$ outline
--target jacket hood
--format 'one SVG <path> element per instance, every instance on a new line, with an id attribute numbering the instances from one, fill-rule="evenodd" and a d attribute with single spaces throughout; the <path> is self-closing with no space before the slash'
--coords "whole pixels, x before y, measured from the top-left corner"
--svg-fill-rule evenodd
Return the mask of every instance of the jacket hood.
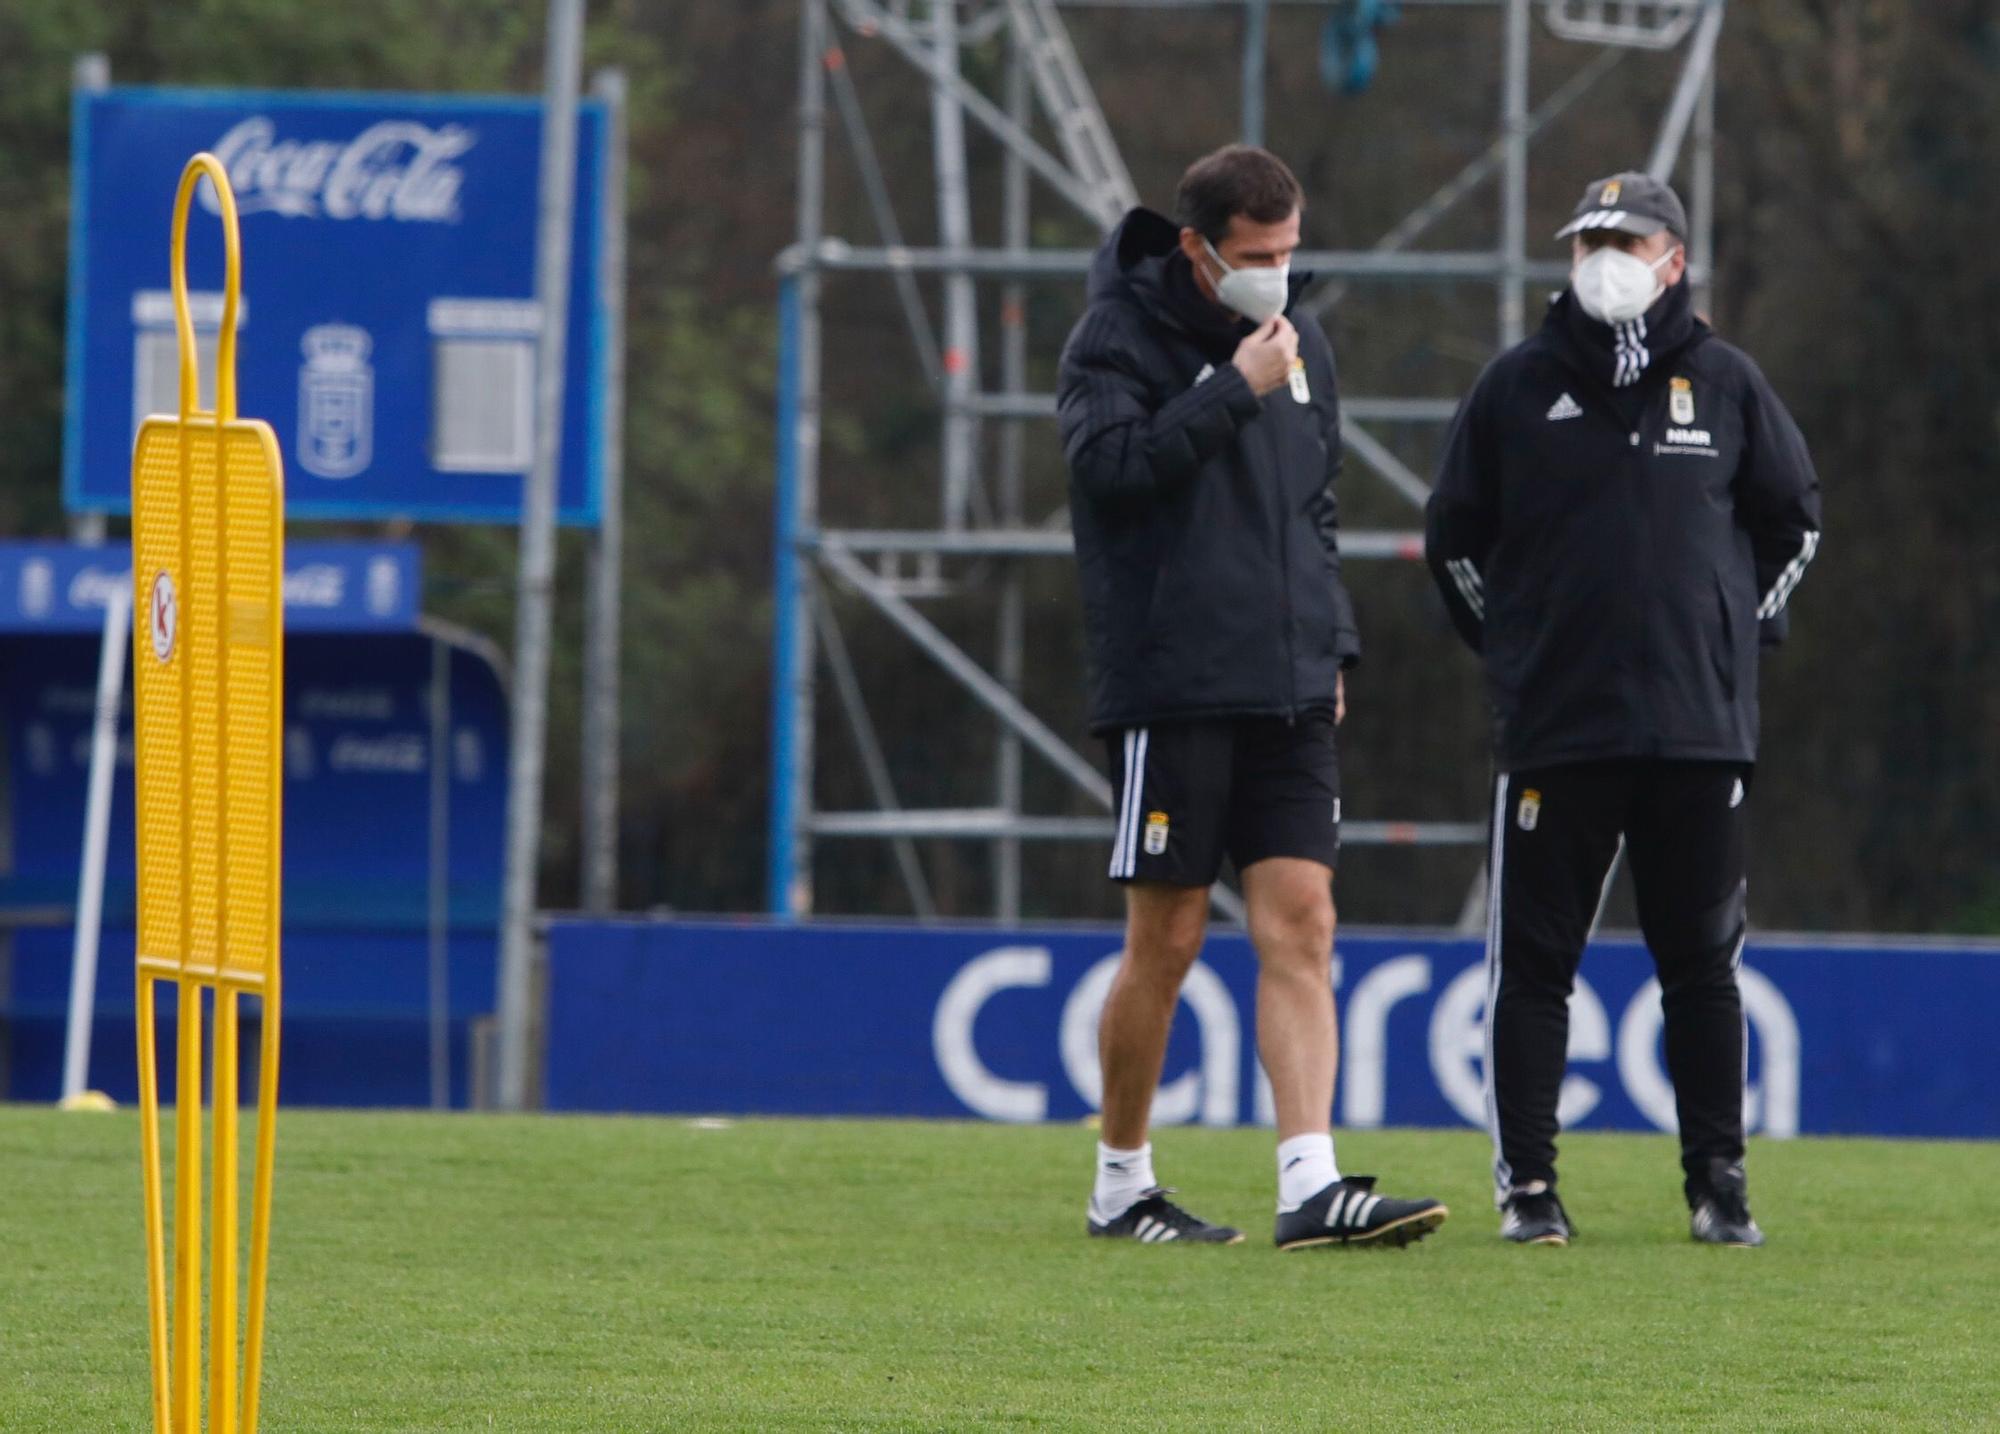
<path id="1" fill-rule="evenodd" d="M 1163 307 L 1166 260 L 1178 250 L 1179 229 L 1168 218 L 1148 208 L 1135 207 L 1110 231 L 1096 253 L 1089 275 L 1087 297 L 1092 302 L 1115 296 L 1133 299 L 1152 312 Z"/>
<path id="2" fill-rule="evenodd" d="M 1168 263 L 1179 251 L 1180 226 L 1166 216 L 1143 206 L 1134 208 L 1111 230 L 1095 254 L 1088 279 L 1087 298 L 1092 303 L 1117 296 L 1135 303 L 1160 321 L 1184 330 L 1193 327 L 1174 301 L 1168 277 Z M 1309 272 L 1292 272 L 1287 314 L 1315 277 Z M 1233 326 L 1239 334 L 1250 331 L 1250 322 L 1228 315 L 1220 326 Z"/>

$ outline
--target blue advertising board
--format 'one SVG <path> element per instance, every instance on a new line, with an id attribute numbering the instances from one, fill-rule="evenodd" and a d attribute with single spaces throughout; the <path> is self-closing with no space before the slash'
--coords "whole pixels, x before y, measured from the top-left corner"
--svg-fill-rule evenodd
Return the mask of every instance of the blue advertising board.
<path id="1" fill-rule="evenodd" d="M 448 647 L 447 729 L 437 751 L 429 712 L 435 643 L 420 632 L 370 633 L 301 632 L 287 636 L 284 750 L 284 917 L 288 927 L 423 929 L 427 923 L 432 762 L 441 757 L 446 769 L 450 918 L 454 923 L 497 925 L 506 793 L 506 697 L 494 665 L 474 649 Z M 97 637 L 0 634 L 0 756 L 8 778 L 1 795 L 0 896 L 16 904 L 68 904 L 75 895 L 84 824 L 99 644 Z M 106 874 L 106 919 L 129 923 L 135 898 L 130 684 L 119 715 Z"/>
<path id="2" fill-rule="evenodd" d="M 244 256 L 239 338 L 239 410 L 273 424 L 285 459 L 289 515 L 304 518 L 407 518 L 515 522 L 534 448 L 535 238 L 542 105 L 532 99 L 115 88 L 75 98 L 64 495 L 72 510 L 128 511 L 132 441 L 142 417 L 176 407 L 177 373 L 169 268 L 169 226 L 176 187 L 187 158 L 205 149 L 223 161 L 238 200 Z M 599 509 L 605 322 L 598 279 L 603 207 L 605 109 L 590 101 L 580 106 L 558 501 L 560 522 L 593 525 Z M 207 394 L 222 268 L 219 226 L 198 214 L 189 227 L 189 284 Z M 212 214 L 216 200 L 205 180 L 196 195 Z"/>
<path id="3" fill-rule="evenodd" d="M 434 642 L 422 633 L 302 633 L 287 638 L 284 843 L 285 1077 L 287 1101 L 334 1104 L 422 1104 L 428 1096 L 428 911 L 433 743 L 428 709 Z M 94 635 L 0 635 L 0 758 L 9 778 L 0 800 L 0 907 L 66 911 L 76 896 L 83 833 L 98 643 Z M 476 652 L 453 647 L 448 671 L 446 932 L 455 1100 L 466 1099 L 469 1023 L 493 1009 L 506 790 L 506 700 L 497 671 Z M 65 919 L 10 933 L 11 959 L 0 961 L 0 1099 L 53 1099 L 59 1086 L 73 934 Z M 124 1101 L 133 1095 L 133 924 L 135 903 L 130 701 L 121 712 L 111 811 L 91 1083 Z"/>
<path id="4" fill-rule="evenodd" d="M 409 631 L 415 626 L 421 590 L 420 548 L 414 543 L 301 542 L 286 544 L 284 590 L 287 631 Z M 120 542 L 94 546 L 32 541 L 0 543 L 0 634 L 102 633 L 106 603 L 113 588 L 131 588 L 130 544 Z"/>
<path id="5" fill-rule="evenodd" d="M 745 1114 L 977 1117 L 1009 1121 L 1077 1120 L 1097 1109 L 1101 1093 L 1095 1030 L 1121 945 L 1115 929 L 1028 930 L 561 920 L 551 928 L 548 1099 L 550 1109 Z M 1742 970 L 1750 1055 L 1746 1111 L 1752 1131 L 1774 1137 L 1818 1133 L 2000 1138 L 2000 1061 L 1988 1029 L 2000 1001 L 2000 944 L 1821 939 L 1753 940 Z M 1436 934 L 1342 934 L 1334 969 L 1343 1029 L 1337 1120 L 1346 1127 L 1481 1125 L 1484 974 L 1481 942 Z M 1593 944 L 1571 1005 L 1570 1066 L 1560 1113 L 1570 1129 L 1673 1130 L 1676 1116 L 1662 1052 L 1659 990 L 1643 945 L 1627 938 Z M 1269 1124 L 1271 1097 L 1254 1051 L 1255 956 L 1240 933 L 1213 935 L 1183 994 L 1154 1111 L 1155 1123 Z"/>
<path id="6" fill-rule="evenodd" d="M 288 546 L 284 780 L 285 1085 L 287 1101 L 336 1104 L 421 1104 L 428 1098 L 433 768 L 443 767 L 445 939 L 454 1102 L 468 1097 L 471 1024 L 492 1011 L 506 802 L 507 702 L 500 672 L 478 643 L 418 628 L 419 554 L 414 544 L 324 543 Z M 77 894 L 105 595 L 130 579 L 123 545 L 0 544 L 0 1099 L 53 1099 L 59 1086 L 72 945 L 69 912 Z M 122 1101 L 135 1091 L 132 941 L 135 895 L 132 711 L 128 685 L 117 728 L 91 1082 Z M 432 725 L 435 662 L 443 654 L 447 708 L 442 735 Z"/>

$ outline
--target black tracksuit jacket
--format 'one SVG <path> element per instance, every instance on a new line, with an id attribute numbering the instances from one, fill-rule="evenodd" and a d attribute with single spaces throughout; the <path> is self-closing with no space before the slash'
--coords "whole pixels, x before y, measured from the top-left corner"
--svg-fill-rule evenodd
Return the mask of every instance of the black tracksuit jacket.
<path id="1" fill-rule="evenodd" d="M 1333 351 L 1316 320 L 1293 312 L 1304 370 L 1260 400 L 1230 360 L 1251 327 L 1200 294 L 1177 247 L 1178 228 L 1158 213 L 1135 208 L 1107 239 L 1089 276 L 1089 307 L 1071 335 L 1059 363 L 1058 406 L 1090 663 L 1089 723 L 1094 732 L 1179 718 L 1294 713 L 1334 703 L 1337 675 L 1361 652 L 1350 601 L 1341 581 L 1334 482 L 1342 459 Z"/>
<path id="2" fill-rule="evenodd" d="M 1459 409 L 1427 510 L 1427 558 L 1456 626 L 1484 660 L 1496 723 L 1495 758 L 1505 772 L 1597 759 L 1652 758 L 1753 762 L 1757 748 L 1759 647 L 1783 638 L 1786 599 L 1819 546 L 1819 483 L 1801 433 L 1755 363 L 1689 314 L 1685 282 L 1617 333 L 1574 310 L 1573 295 L 1558 296 L 1540 332 L 1491 362 Z M 1641 354 L 1644 372 L 1621 387 L 1612 381 L 1629 353 Z"/>

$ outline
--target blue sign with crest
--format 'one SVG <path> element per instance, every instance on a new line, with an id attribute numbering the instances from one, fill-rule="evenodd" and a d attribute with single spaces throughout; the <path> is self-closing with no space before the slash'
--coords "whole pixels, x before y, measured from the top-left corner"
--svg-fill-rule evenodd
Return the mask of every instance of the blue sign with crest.
<path id="1" fill-rule="evenodd" d="M 290 516 L 516 522 L 535 445 L 534 369 L 540 316 L 533 293 L 541 102 L 527 99 L 116 88 L 79 94 L 75 103 L 64 494 L 72 510 L 127 511 L 132 440 L 146 414 L 176 410 L 179 373 L 169 275 L 169 226 L 176 185 L 187 158 L 205 149 L 222 160 L 238 202 L 244 251 L 243 306 L 238 319 L 240 412 L 272 423 L 284 453 Z M 580 105 L 558 501 L 561 522 L 594 525 L 599 509 L 605 320 L 598 279 L 602 234 L 605 110 Z M 212 402 L 214 336 L 220 321 L 221 244 L 217 224 L 189 224 L 190 303 L 201 361 L 202 408 Z M 214 213 L 215 197 L 204 180 L 196 202 Z"/>

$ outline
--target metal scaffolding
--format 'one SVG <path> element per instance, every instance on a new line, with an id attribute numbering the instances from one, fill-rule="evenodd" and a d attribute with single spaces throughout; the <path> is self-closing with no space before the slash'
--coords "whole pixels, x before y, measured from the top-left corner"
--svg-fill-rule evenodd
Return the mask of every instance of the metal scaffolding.
<path id="1" fill-rule="evenodd" d="M 937 914 L 915 842 L 927 838 L 976 839 L 991 845 L 995 916 L 1008 922 L 1020 916 L 1022 842 L 1109 839 L 1111 788 L 1103 772 L 1020 700 L 1024 647 L 1022 563 L 1072 553 L 1067 527 L 1030 521 L 1022 505 L 1026 427 L 1054 416 L 1054 395 L 1027 390 L 1025 285 L 1082 281 L 1091 250 L 1031 246 L 1029 220 L 1033 181 L 1101 232 L 1137 203 L 1135 189 L 1060 16 L 1061 8 L 1242 11 L 1243 136 L 1261 138 L 1269 9 L 1277 5 L 1338 9 L 1327 0 L 800 0 L 797 237 L 781 257 L 777 533 L 767 909 L 796 917 L 812 914 L 814 849 L 819 837 L 889 841 L 914 911 Z M 1698 288 L 1708 283 L 1713 202 L 1713 64 L 1726 0 L 1401 0 L 1403 7 L 1502 11 L 1502 106 L 1496 138 L 1366 251 L 1301 251 L 1294 261 L 1326 282 L 1306 301 L 1323 313 L 1356 283 L 1491 283 L 1499 347 L 1522 338 L 1528 284 L 1564 282 L 1568 266 L 1529 258 L 1525 220 L 1532 141 L 1635 50 L 1685 49 L 1677 85 L 1650 157 L 1650 171 L 1668 177 L 1692 134 L 1690 269 Z M 887 275 L 942 417 L 936 526 L 888 531 L 821 526 L 822 381 L 821 304 L 826 279 L 856 273 Z M 906 809 L 823 583 L 856 595 L 932 660 L 997 727 L 992 802 L 977 807 Z M 849 38 L 893 51 L 929 89 L 938 246 L 906 245 L 843 48 Z M 1455 399 L 1363 394 L 1343 398 L 1344 441 L 1358 463 L 1419 512 L 1429 486 L 1378 437 L 1371 424 L 1449 422 Z M 815 803 L 815 733 L 821 660 L 862 763 L 872 809 L 824 811 Z M 866 246 L 826 232 L 829 109 L 845 140 L 876 234 Z M 1490 179 L 1499 187 L 1500 232 L 1490 250 L 1417 250 L 1413 243 Z M 992 589 L 998 613 L 990 664 L 967 652 L 923 608 L 971 582 Z M 993 246 L 975 239 L 965 149 L 968 122 L 1002 147 L 1001 233 Z M 1346 821 L 1342 838 L 1352 844 L 1482 845 L 1485 822 Z M 1536 10 L 1555 39 L 1597 46 L 1598 52 L 1531 110 L 1530 55 Z M 1108 815 L 1039 815 L 1023 811 L 1021 769 L 1030 750 Z M 1421 561 L 1421 531 L 1345 530 L 1341 550 L 1347 559 Z M 997 384 L 983 382 L 979 286 L 1000 285 Z M 1000 39 L 1006 46 L 996 99 L 965 76 L 962 54 Z M 997 424 L 992 462 L 982 472 L 982 425 Z M 920 278 L 941 294 L 941 323 L 933 325 Z M 1234 895 L 1218 888 L 1217 908 L 1240 916 Z M 1054 148 L 1037 140 L 1036 110 Z"/>

